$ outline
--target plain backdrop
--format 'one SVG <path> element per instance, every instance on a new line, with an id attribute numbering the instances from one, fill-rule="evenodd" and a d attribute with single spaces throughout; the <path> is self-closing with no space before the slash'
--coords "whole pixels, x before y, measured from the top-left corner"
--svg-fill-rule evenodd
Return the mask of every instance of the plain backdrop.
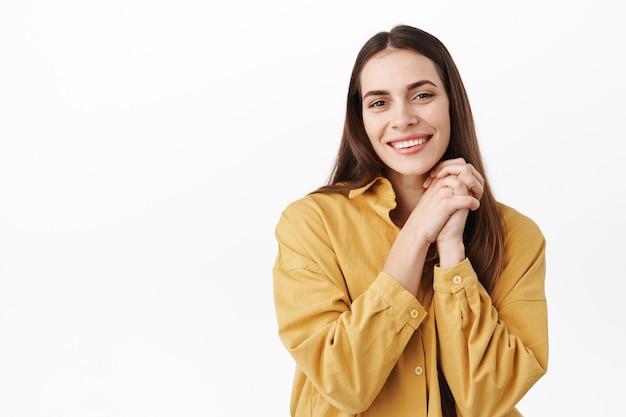
<path id="1" fill-rule="evenodd" d="M 359 48 L 372 35 L 402 22 L 430 31 L 447 45 L 459 68 L 469 94 L 489 177 L 498 199 L 535 219 L 547 238 L 550 371 L 518 405 L 525 416 L 596 416 L 622 413 L 626 362 L 623 350 L 625 221 L 624 148 L 626 6 L 623 1 L 310 1 L 86 1 L 0 0 L 0 417 L 287 416 L 293 364 L 276 335 L 271 270 L 276 252 L 273 229 L 284 206 L 325 182 L 339 145 L 349 73 Z"/>

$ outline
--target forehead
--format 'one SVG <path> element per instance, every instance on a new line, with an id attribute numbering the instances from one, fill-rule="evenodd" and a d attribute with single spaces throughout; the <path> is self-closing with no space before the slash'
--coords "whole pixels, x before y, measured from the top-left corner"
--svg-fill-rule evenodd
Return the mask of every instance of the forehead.
<path id="1" fill-rule="evenodd" d="M 435 63 L 430 59 L 412 50 L 400 49 L 387 49 L 376 54 L 369 59 L 365 64 L 362 69 L 360 77 L 361 90 L 373 88 L 378 89 L 386 89 L 396 86 L 406 86 L 417 81 L 427 80 L 432 82 L 442 89 L 443 84 Z"/>

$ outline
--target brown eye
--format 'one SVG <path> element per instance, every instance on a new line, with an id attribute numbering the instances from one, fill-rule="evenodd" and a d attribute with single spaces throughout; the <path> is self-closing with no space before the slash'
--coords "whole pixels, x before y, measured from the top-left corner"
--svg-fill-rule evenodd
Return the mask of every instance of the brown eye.
<path id="1" fill-rule="evenodd" d="M 429 93 L 420 93 L 416 95 L 414 99 L 417 100 L 422 101 L 427 100 L 433 97 L 434 97 L 434 95 Z"/>

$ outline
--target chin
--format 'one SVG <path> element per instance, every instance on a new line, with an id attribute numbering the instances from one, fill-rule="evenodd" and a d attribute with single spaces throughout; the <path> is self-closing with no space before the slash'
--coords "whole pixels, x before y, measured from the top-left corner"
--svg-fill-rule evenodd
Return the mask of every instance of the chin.
<path id="1" fill-rule="evenodd" d="M 400 169 L 396 171 L 401 175 L 412 176 L 421 176 L 428 175 L 433 168 L 437 164 L 430 164 L 424 165 L 420 164 L 416 166 L 416 164 L 409 165 L 411 166 L 397 167 Z"/>
<path id="2" fill-rule="evenodd" d="M 425 179 L 428 174 L 432 168 L 426 169 L 428 170 L 411 168 L 405 169 L 396 169 L 390 168 L 389 173 L 396 177 L 412 178 Z"/>

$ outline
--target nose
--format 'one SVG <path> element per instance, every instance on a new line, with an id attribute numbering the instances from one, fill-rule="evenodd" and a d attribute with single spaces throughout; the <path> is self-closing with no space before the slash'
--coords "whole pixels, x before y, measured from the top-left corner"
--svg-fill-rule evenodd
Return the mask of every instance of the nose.
<path id="1" fill-rule="evenodd" d="M 393 122 L 393 127 L 397 129 L 404 129 L 411 126 L 415 125 L 419 122 L 419 118 L 415 111 L 409 103 L 397 103 L 395 107 L 394 117 Z"/>

